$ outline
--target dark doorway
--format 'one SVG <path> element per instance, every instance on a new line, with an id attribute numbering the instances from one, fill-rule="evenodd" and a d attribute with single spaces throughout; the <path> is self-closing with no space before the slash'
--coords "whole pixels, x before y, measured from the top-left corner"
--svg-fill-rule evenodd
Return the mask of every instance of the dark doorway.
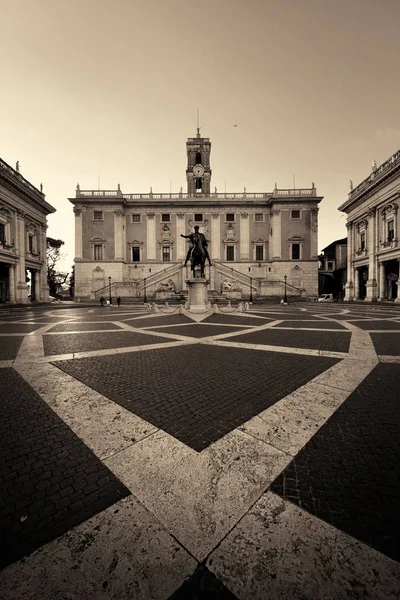
<path id="1" fill-rule="evenodd" d="M 0 303 L 5 303 L 9 298 L 9 269 L 8 265 L 4 263 L 0 263 Z"/>
<path id="2" fill-rule="evenodd" d="M 385 265 L 385 278 L 386 282 L 387 298 L 390 300 L 395 300 L 398 296 L 398 291 L 399 269 L 399 262 L 396 260 L 390 260 Z"/>
<path id="3" fill-rule="evenodd" d="M 360 299 L 365 299 L 367 294 L 367 288 L 366 286 L 368 278 L 368 266 L 366 266 L 358 269 L 359 273 L 360 282 Z"/>

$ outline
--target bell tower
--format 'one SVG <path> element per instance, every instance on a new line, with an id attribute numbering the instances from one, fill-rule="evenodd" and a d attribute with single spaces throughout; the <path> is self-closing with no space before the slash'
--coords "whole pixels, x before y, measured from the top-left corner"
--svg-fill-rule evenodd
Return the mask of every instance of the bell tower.
<path id="1" fill-rule="evenodd" d="M 210 139 L 201 137 L 199 124 L 198 122 L 196 138 L 187 138 L 187 167 L 186 171 L 187 183 L 187 191 L 189 195 L 194 195 L 198 193 L 205 195 L 210 195 L 211 170 L 210 165 L 210 158 L 211 146 Z"/>

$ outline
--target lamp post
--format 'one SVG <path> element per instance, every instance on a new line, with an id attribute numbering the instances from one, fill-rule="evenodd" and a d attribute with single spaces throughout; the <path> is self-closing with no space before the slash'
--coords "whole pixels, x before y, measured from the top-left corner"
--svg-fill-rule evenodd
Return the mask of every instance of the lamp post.
<path id="1" fill-rule="evenodd" d="M 250 303 L 254 302 L 253 301 L 252 285 L 252 277 L 250 277 Z"/>
<path id="2" fill-rule="evenodd" d="M 284 278 L 284 304 L 287 304 L 287 275 L 285 275 Z"/>
<path id="3" fill-rule="evenodd" d="M 146 278 L 144 278 L 144 303 L 147 303 L 147 298 L 146 283 Z"/>
<path id="4" fill-rule="evenodd" d="M 111 276 L 108 277 L 109 285 L 109 299 L 110 305 L 112 304 L 111 287 Z"/>

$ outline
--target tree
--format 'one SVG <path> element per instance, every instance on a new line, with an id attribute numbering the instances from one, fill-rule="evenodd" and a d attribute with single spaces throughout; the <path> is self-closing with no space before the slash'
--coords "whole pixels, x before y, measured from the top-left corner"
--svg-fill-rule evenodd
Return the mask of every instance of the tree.
<path id="1" fill-rule="evenodd" d="M 72 299 L 74 297 L 75 289 L 75 265 L 73 265 L 69 281 L 69 292 Z"/>
<path id="2" fill-rule="evenodd" d="M 63 240 L 47 237 L 47 249 L 46 253 L 47 259 L 47 277 L 50 295 L 55 296 L 59 295 L 60 288 L 66 281 L 69 275 L 70 274 L 57 271 L 56 267 L 58 262 L 63 256 L 60 251 L 60 249 L 64 244 Z"/>

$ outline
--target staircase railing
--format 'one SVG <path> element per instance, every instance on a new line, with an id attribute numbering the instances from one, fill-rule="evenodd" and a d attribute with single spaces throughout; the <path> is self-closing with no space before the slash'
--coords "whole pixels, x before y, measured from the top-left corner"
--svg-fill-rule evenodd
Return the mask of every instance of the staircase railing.
<path id="1" fill-rule="evenodd" d="M 182 266 L 182 263 L 175 263 L 169 267 L 162 270 L 152 274 L 145 278 L 137 280 L 137 289 L 141 291 L 144 287 L 144 282 L 146 279 L 146 288 L 149 288 L 163 281 L 166 277 L 170 277 L 179 271 Z"/>
<path id="2" fill-rule="evenodd" d="M 235 280 L 243 284 L 249 288 L 252 287 L 252 289 L 258 292 L 260 287 L 258 279 L 249 276 L 237 270 L 227 266 L 220 262 L 214 259 L 213 263 L 215 268 L 223 274 L 230 277 Z"/>

